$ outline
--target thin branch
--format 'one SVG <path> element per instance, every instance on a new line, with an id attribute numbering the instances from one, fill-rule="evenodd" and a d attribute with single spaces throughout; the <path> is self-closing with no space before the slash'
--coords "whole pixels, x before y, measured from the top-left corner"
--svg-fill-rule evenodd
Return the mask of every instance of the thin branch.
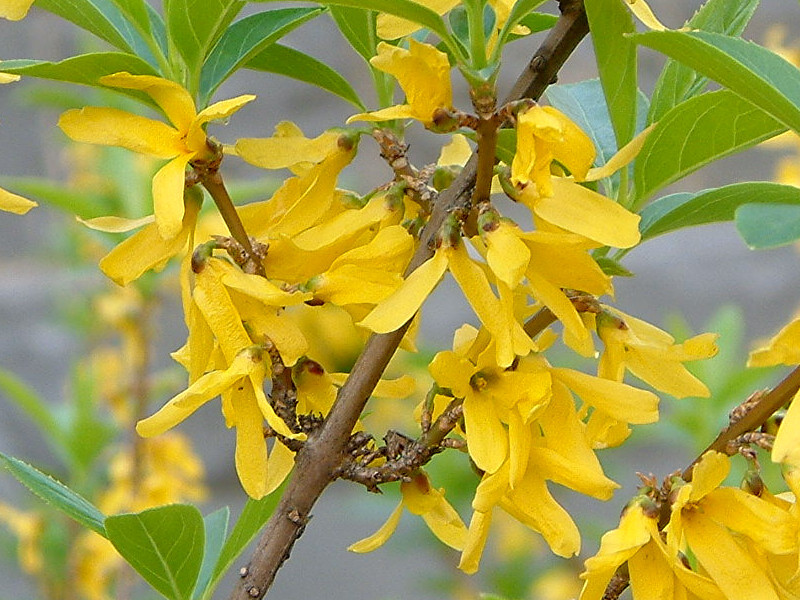
<path id="1" fill-rule="evenodd" d="M 310 435 L 304 447 L 296 456 L 296 465 L 286 491 L 262 533 L 243 577 L 236 582 L 229 600 L 253 600 L 261 598 L 266 594 L 283 562 L 287 559 L 295 541 L 301 534 L 309 518 L 311 509 L 342 463 L 351 432 L 369 397 L 407 330 L 408 324 L 391 333 L 371 336 L 342 388 L 320 432 Z M 534 57 L 535 67 L 529 66 L 514 86 L 510 100 L 526 97 L 538 98 L 580 41 L 589 32 L 582 0 L 561 3 L 563 14 Z M 423 232 L 423 241 L 411 261 L 407 272 L 411 272 L 432 256 L 432 243 L 446 217 L 454 208 L 468 206 L 476 175 L 477 155 L 473 156 L 453 184 L 439 196 L 428 224 Z"/>

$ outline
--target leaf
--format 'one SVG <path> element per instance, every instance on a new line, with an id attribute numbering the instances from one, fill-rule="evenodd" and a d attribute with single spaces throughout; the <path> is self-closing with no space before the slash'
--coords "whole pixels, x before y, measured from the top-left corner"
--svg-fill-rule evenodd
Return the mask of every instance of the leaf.
<path id="1" fill-rule="evenodd" d="M 621 148 L 633 138 L 636 126 L 637 90 L 637 74 L 636 43 L 627 35 L 635 32 L 632 16 L 624 3 L 618 1 L 610 2 L 603 0 L 586 0 L 585 5 L 601 81 L 617 142 L 617 147 Z"/>
<path id="2" fill-rule="evenodd" d="M 778 55 L 754 43 L 737 38 L 709 32 L 667 31 L 653 31 L 633 36 L 637 42 L 658 51 L 687 65 L 731 90 L 795 131 L 800 131 L 800 70 Z"/>
<path id="3" fill-rule="evenodd" d="M 262 12 L 243 19 L 228 27 L 211 52 L 202 69 L 200 84 L 201 97 L 208 100 L 220 84 L 245 63 L 282 37 L 303 23 L 321 14 L 322 8 L 289 8 Z"/>
<path id="4" fill-rule="evenodd" d="M 321 88 L 343 98 L 361 110 L 365 109 L 364 105 L 347 80 L 331 68 L 318 60 L 297 50 L 276 43 L 269 46 L 245 65 L 246 68 L 280 74 Z"/>
<path id="5" fill-rule="evenodd" d="M 223 547 L 209 583 L 202 598 L 210 598 L 216 586 L 233 563 L 259 532 L 272 514 L 280 499 L 286 486 L 285 481 L 280 487 L 270 494 L 259 500 L 248 499 L 237 522 Z"/>
<path id="6" fill-rule="evenodd" d="M 498 43 L 496 47 L 496 52 L 500 52 L 507 39 L 511 37 L 513 28 L 531 14 L 535 8 L 544 3 L 544 0 L 518 0 L 514 4 L 512 9 L 509 14 L 507 19 L 502 28 L 498 37 Z M 532 32 L 543 30 L 538 29 L 531 28 Z"/>
<path id="7" fill-rule="evenodd" d="M 10 371 L 0 368 L 0 391 L 16 406 L 28 416 L 32 423 L 34 423 L 44 439 L 58 452 L 63 455 L 64 449 L 64 433 L 52 413 L 52 409 L 44 399 L 32 388 Z"/>
<path id="8" fill-rule="evenodd" d="M 109 539 L 122 557 L 156 590 L 167 598 L 174 600 L 186 600 L 190 598 L 201 567 L 204 545 L 204 523 L 201 515 L 195 506 L 174 504 L 146 510 L 139 513 L 117 515 L 106 518 L 105 525 Z"/>
<path id="9" fill-rule="evenodd" d="M 0 61 L 0 68 L 3 72 L 17 74 L 26 76 L 98 87 L 103 87 L 97 82 L 100 77 L 122 71 L 126 71 L 138 75 L 158 75 L 150 64 L 138 57 L 130 54 L 115 52 L 100 52 L 80 55 L 68 58 L 58 62 L 54 62 L 24 59 Z M 144 96 L 136 95 L 138 99 Z"/>
<path id="10" fill-rule="evenodd" d="M 79 192 L 65 188 L 63 184 L 47 181 L 37 177 L 21 178 L 1 177 L 0 186 L 13 189 L 24 196 L 65 211 L 70 214 L 86 219 L 102 216 L 102 211 L 105 201 L 104 196 L 87 192 Z"/>
<path id="11" fill-rule="evenodd" d="M 145 0 L 114 0 L 114 2 L 120 10 L 130 22 L 135 24 L 142 34 L 146 35 L 150 33 L 151 29 L 150 15 Z"/>
<path id="12" fill-rule="evenodd" d="M 376 30 L 376 16 L 374 11 L 342 6 L 330 6 L 330 13 L 340 31 L 356 52 L 368 62 L 375 55 L 378 41 Z"/>
<path id="13" fill-rule="evenodd" d="M 94 505 L 70 488 L 28 464 L 16 458 L 0 453 L 0 460 L 11 473 L 31 491 L 45 501 L 86 527 L 107 538 L 104 524 L 105 517 Z"/>
<path id="14" fill-rule="evenodd" d="M 230 509 L 226 506 L 204 517 L 205 535 L 205 543 L 202 564 L 195 588 L 193 598 L 198 599 L 202 597 L 211 579 L 212 573 L 221 553 L 226 536 L 230 513 Z"/>
<path id="15" fill-rule="evenodd" d="M 166 25 L 170 41 L 184 60 L 191 81 L 197 81 L 204 60 L 213 46 L 246 3 L 240 0 L 205 0 L 201 3 L 196 0 L 165 0 L 164 7 Z"/>
<path id="16" fill-rule="evenodd" d="M 741 206 L 736 210 L 735 217 L 736 227 L 740 235 L 751 249 L 758 249 L 773 248 L 788 244 L 800 239 L 800 197 L 795 204 L 746 204 Z"/>
<path id="17" fill-rule="evenodd" d="M 132 23 L 128 21 L 112 0 L 36 0 L 37 7 L 44 9 L 69 21 L 124 51 L 128 51 L 140 56 L 149 62 L 153 63 L 154 59 L 146 43 Z"/>
<path id="18" fill-rule="evenodd" d="M 720 90 L 692 98 L 671 109 L 658 123 L 648 137 L 634 165 L 635 194 L 638 204 L 659 189 L 716 160 L 752 146 L 785 130 L 781 123 L 729 90 Z"/>
<path id="19" fill-rule="evenodd" d="M 706 88 L 707 78 L 702 76 L 693 69 L 670 58 L 666 64 L 660 75 L 653 92 L 647 124 L 652 123 L 662 118 L 670 109 L 684 101 L 702 92 Z M 737 36 L 741 34 L 759 4 L 759 0 L 741 0 L 734 2 L 727 0 L 708 0 L 687 23 L 688 28 Z"/>
<path id="20" fill-rule="evenodd" d="M 800 188 L 771 182 L 744 182 L 693 193 L 679 193 L 663 197 L 650 204 L 641 211 L 640 231 L 644 240 L 683 228 L 710 223 L 734 220 L 735 211 L 742 205 L 756 202 L 767 204 L 787 203 L 800 204 Z"/>

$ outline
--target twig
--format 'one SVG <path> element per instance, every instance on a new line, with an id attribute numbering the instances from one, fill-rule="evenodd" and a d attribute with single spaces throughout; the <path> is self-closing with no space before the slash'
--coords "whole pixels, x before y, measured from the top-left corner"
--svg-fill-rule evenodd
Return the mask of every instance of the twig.
<path id="1" fill-rule="evenodd" d="M 287 559 L 294 543 L 301 534 L 317 499 L 333 478 L 342 461 L 351 432 L 369 397 L 407 330 L 407 324 L 394 332 L 371 336 L 342 388 L 325 422 L 319 432 L 310 436 L 302 450 L 297 454 L 295 469 L 282 498 L 262 533 L 246 570 L 246 575 L 238 580 L 229 596 L 230 600 L 252 600 L 261 598 L 266 594 L 283 562 Z M 582 0 L 569 2 L 565 0 L 559 3 L 563 14 L 534 57 L 535 65 L 529 66 L 516 83 L 509 100 L 525 97 L 538 98 L 583 37 L 589 32 Z M 453 184 L 439 196 L 428 224 L 423 232 L 423 241 L 412 259 L 407 272 L 414 270 L 432 256 L 432 243 L 447 215 L 458 207 L 468 206 L 476 174 L 477 156 L 473 156 Z"/>

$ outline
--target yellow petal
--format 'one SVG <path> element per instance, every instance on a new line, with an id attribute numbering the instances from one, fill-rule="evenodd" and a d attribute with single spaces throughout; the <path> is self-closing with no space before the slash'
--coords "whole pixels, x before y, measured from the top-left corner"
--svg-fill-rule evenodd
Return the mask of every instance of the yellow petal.
<path id="1" fill-rule="evenodd" d="M 100 83 L 106 86 L 127 89 L 140 90 L 151 96 L 178 130 L 185 134 L 188 130 L 196 115 L 196 109 L 193 99 L 187 90 L 177 83 L 156 76 L 142 75 L 135 75 L 125 72 L 121 72 L 99 78 Z"/>
<path id="2" fill-rule="evenodd" d="M 560 287 L 553 285 L 538 273 L 533 266 L 528 272 L 528 288 L 535 299 L 547 306 L 563 325 L 566 331 L 570 332 L 573 340 L 577 343 L 589 341 L 591 336 L 576 310 L 574 305 L 566 296 Z"/>
<path id="3" fill-rule="evenodd" d="M 701 565 L 728 598 L 746 598 L 750 600 L 778 600 L 778 596 L 768 577 L 749 554 L 738 544 L 727 530 L 711 521 L 696 511 L 685 511 L 683 516 L 684 530 L 688 544 Z"/>
<path id="4" fill-rule="evenodd" d="M 529 264 L 530 258 L 530 251 L 518 235 L 521 231 L 518 226 L 503 220 L 496 229 L 487 232 L 482 236 L 486 243 L 487 248 L 486 259 L 490 267 L 497 277 L 513 289 L 520 283 Z"/>
<path id="5" fill-rule="evenodd" d="M 384 13 L 380 13 L 377 18 L 377 34 L 380 38 L 385 39 L 392 40 L 409 35 L 422 27 L 420 24 L 392 15 Z M 459 3 L 459 0 L 426 0 L 419 3 L 441 15 L 449 11 Z"/>
<path id="6" fill-rule="evenodd" d="M 469 379 L 475 371 L 474 365 L 464 358 L 451 351 L 443 351 L 436 354 L 434 358 L 429 364 L 428 369 L 434 379 L 440 387 L 451 389 L 454 394 L 458 397 L 465 397 L 471 390 L 469 383 Z"/>
<path id="7" fill-rule="evenodd" d="M 390 296 L 378 305 L 358 324 L 377 333 L 386 333 L 396 330 L 412 318 L 439 282 L 447 269 L 448 260 L 446 255 L 441 249 L 436 252 L 432 258 L 424 263 L 409 275 L 401 286 Z"/>
<path id="8" fill-rule="evenodd" d="M 330 130 L 313 139 L 307 138 L 301 135 L 278 135 L 280 123 L 276 128 L 276 136 L 269 138 L 242 138 L 237 140 L 235 146 L 236 153 L 246 162 L 265 169 L 276 169 L 287 168 L 301 162 L 319 163 L 335 150 L 341 133 L 334 130 Z"/>
<path id="9" fill-rule="evenodd" d="M 795 452 L 800 444 L 800 400 L 798 400 L 800 393 L 797 393 L 794 397 L 779 427 L 773 446 L 771 457 L 773 462 L 780 463 L 784 462 L 787 458 Z"/>
<path id="10" fill-rule="evenodd" d="M 596 153 L 593 142 L 589 136 L 564 114 L 550 106 L 543 106 L 542 110 L 557 119 L 560 126 L 561 136 L 550 143 L 553 158 L 566 167 L 574 178 L 579 181 L 583 180 L 595 160 Z"/>
<path id="11" fill-rule="evenodd" d="M 638 226 L 640 217 L 606 197 L 566 179 L 554 177 L 552 183 L 554 193 L 553 197 L 542 197 L 534 201 L 533 211 L 541 218 L 559 227 L 579 234 L 606 245 L 621 248 L 633 247 L 641 240 Z"/>
<path id="12" fill-rule="evenodd" d="M 267 422 L 271 428 L 279 434 L 289 439 L 302 440 L 306 440 L 306 434 L 302 433 L 294 433 L 290 430 L 285 422 L 278 416 L 266 397 L 263 388 L 263 384 L 265 373 L 264 365 L 259 365 L 249 373 L 250 380 L 257 405 L 263 417 Z"/>
<path id="13" fill-rule="evenodd" d="M 395 531 L 402 515 L 403 505 L 401 502 L 394 510 L 386 521 L 374 534 L 355 543 L 348 547 L 349 551 L 360 553 L 371 552 L 384 544 Z"/>
<path id="14" fill-rule="evenodd" d="M 132 151 L 161 158 L 172 158 L 185 151 L 185 146 L 178 131 L 163 123 L 113 108 L 86 107 L 67 111 L 61 115 L 58 124 L 67 136 L 76 141 L 103 145 L 123 147 Z"/>
<path id="15" fill-rule="evenodd" d="M 20 80 L 20 75 L 14 74 L 4 73 L 0 72 L 0 84 L 5 84 L 15 82 Z M 2 16 L 0 13 L 0 19 Z"/>
<path id="16" fill-rule="evenodd" d="M 12 21 L 20 20 L 25 17 L 29 9 L 33 3 L 33 0 L 5 0 L 0 3 L 0 18 L 5 18 Z"/>
<path id="17" fill-rule="evenodd" d="M 186 390 L 175 396 L 157 412 L 153 415 L 138 422 L 136 426 L 137 433 L 144 437 L 152 437 L 158 435 L 180 423 L 206 402 L 219 395 L 226 389 L 232 387 L 237 380 L 241 379 L 253 368 L 253 364 L 249 357 L 241 353 L 225 371 L 214 371 L 201 377 Z"/>
<path id="18" fill-rule="evenodd" d="M 655 16 L 650 8 L 644 0 L 626 0 L 628 7 L 638 19 L 650 29 L 658 31 L 663 31 L 667 29 Z"/>
<path id="19" fill-rule="evenodd" d="M 346 121 L 347 124 L 357 121 L 379 122 L 389 120 L 418 118 L 418 114 L 411 105 L 396 105 L 376 111 L 361 113 L 349 117 Z"/>
<path id="20" fill-rule="evenodd" d="M 595 572 L 612 572 L 620 565 L 626 561 L 651 539 L 649 524 L 652 520 L 644 514 L 641 506 L 634 504 L 626 509 L 621 517 L 618 528 L 603 534 L 597 554 L 585 561 L 586 572 L 580 576 L 586 579 L 586 575 Z"/>
<path id="21" fill-rule="evenodd" d="M 414 251 L 414 238 L 402 225 L 391 225 L 381 229 L 373 239 L 367 244 L 353 248 L 343 253 L 331 263 L 330 268 L 334 269 L 343 264 L 358 265 L 365 267 L 381 266 L 384 270 L 394 272 L 402 272 L 407 266 Z"/>
<path id="22" fill-rule="evenodd" d="M 556 368 L 551 371 L 554 378 L 562 382 L 586 402 L 621 420 L 634 424 L 644 424 L 658 421 L 658 397 L 653 393 L 620 383 L 591 376 L 571 369 Z"/>
<path id="23" fill-rule="evenodd" d="M 202 153 L 207 151 L 206 141 L 208 137 L 202 127 L 209 122 L 224 119 L 228 117 L 256 98 L 255 95 L 248 94 L 215 103 L 202 110 L 192 121 L 187 133 L 186 142 L 188 149 L 195 152 Z"/>
<path id="24" fill-rule="evenodd" d="M 20 215 L 27 213 L 30 209 L 39 205 L 35 202 L 27 199 L 21 196 L 12 193 L 0 188 L 0 210 L 9 212 Z"/>
<path id="25" fill-rule="evenodd" d="M 480 394 L 472 392 L 465 397 L 463 404 L 463 408 L 469 454 L 477 466 L 482 470 L 488 473 L 493 473 L 498 470 L 505 460 L 508 450 L 508 435 L 499 418 L 492 400 L 488 394 Z"/>
<path id="26" fill-rule="evenodd" d="M 627 367 L 633 374 L 658 390 L 668 393 L 677 398 L 694 397 L 710 397 L 710 390 L 680 362 L 669 360 L 668 349 L 656 348 L 646 345 L 629 345 L 625 358 Z"/>
<path id="27" fill-rule="evenodd" d="M 87 227 L 94 230 L 112 233 L 124 233 L 143 226 L 150 223 L 154 222 L 154 215 L 148 215 L 138 219 L 131 219 L 115 216 L 106 216 L 89 219 L 84 219 L 76 217 L 77 221 Z"/>
<path id="28" fill-rule="evenodd" d="M 461 166 L 465 164 L 472 154 L 472 148 L 464 135 L 460 134 L 453 134 L 450 142 L 442 147 L 437 163 L 440 166 L 449 166 L 454 165 Z"/>
<path id="29" fill-rule="evenodd" d="M 236 429 L 236 439 L 235 462 L 237 474 L 244 490 L 250 497 L 257 500 L 267 494 L 268 468 L 269 464 L 266 441 L 263 434 L 263 422 L 262 415 L 253 394 L 254 390 L 249 380 L 244 380 L 242 385 L 233 389 L 230 394 L 233 415 L 232 424 Z"/>
<path id="30" fill-rule="evenodd" d="M 228 287 L 260 301 L 269 306 L 277 307 L 298 305 L 312 298 L 312 293 L 288 292 L 283 290 L 273 283 L 263 277 L 245 273 L 230 263 L 220 262 L 218 264 L 223 284 Z"/>
<path id="31" fill-rule="evenodd" d="M 795 319 L 780 330 L 776 335 L 763 346 L 755 350 L 750 354 L 747 365 L 749 367 L 758 367 L 773 366 L 778 364 L 791 365 L 800 364 L 800 319 Z"/>
<path id="32" fill-rule="evenodd" d="M 696 502 L 721 485 L 727 476 L 730 470 L 730 461 L 728 457 L 720 452 L 710 451 L 704 454 L 694 468 L 692 474 L 691 491 L 687 500 L 691 502 Z"/>
<path id="33" fill-rule="evenodd" d="M 295 464 L 295 453 L 290 450 L 277 440 L 269 453 L 267 479 L 265 485 L 264 495 L 268 495 L 277 489 L 288 476 Z"/>
<path id="34" fill-rule="evenodd" d="M 459 569 L 468 574 L 473 574 L 478 571 L 480 560 L 488 537 L 491 521 L 491 512 L 485 512 L 475 511 L 472 516 L 462 554 L 458 567 Z"/>
<path id="35" fill-rule="evenodd" d="M 155 174 L 152 184 L 153 203 L 155 220 L 160 236 L 166 240 L 170 240 L 180 232 L 184 211 L 184 205 L 183 198 L 185 187 L 186 167 L 189 161 L 194 157 L 193 153 L 180 155 L 165 165 Z"/>
<path id="36" fill-rule="evenodd" d="M 655 126 L 655 123 L 640 133 L 608 160 L 606 164 L 600 167 L 590 169 L 583 180 L 588 181 L 594 181 L 608 177 L 629 164 L 639 153 L 649 134 Z M 575 178 L 580 181 L 581 179 Z"/>
<path id="37" fill-rule="evenodd" d="M 366 269 L 355 265 L 344 264 L 323 274 L 311 280 L 310 285 L 315 297 L 327 302 L 340 306 L 351 304 L 377 304 L 383 301 L 399 288 L 403 281 L 401 276 L 396 273 L 391 273 L 379 268 Z"/>
<path id="38" fill-rule="evenodd" d="M 632 593 L 637 600 L 673 600 L 675 596 L 673 572 L 671 566 L 664 557 L 654 541 L 650 541 L 630 558 L 628 564 L 631 580 Z"/>
<path id="39" fill-rule="evenodd" d="M 404 375 L 395 379 L 382 379 L 378 381 L 373 391 L 374 396 L 382 398 L 397 398 L 397 399 L 409 397 L 416 389 L 416 380 L 410 375 Z"/>
<path id="40" fill-rule="evenodd" d="M 293 242 L 302 250 L 313 251 L 333 244 L 343 236 L 366 230 L 383 220 L 392 210 L 383 196 L 379 195 L 368 202 L 363 208 L 345 210 L 334 217 L 301 233 L 293 238 Z"/>

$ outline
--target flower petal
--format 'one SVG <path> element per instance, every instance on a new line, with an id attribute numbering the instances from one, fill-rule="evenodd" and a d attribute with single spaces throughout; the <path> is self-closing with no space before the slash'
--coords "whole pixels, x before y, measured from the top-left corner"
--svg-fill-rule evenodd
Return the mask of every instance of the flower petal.
<path id="1" fill-rule="evenodd" d="M 183 197 L 185 188 L 186 168 L 189 161 L 194 157 L 193 153 L 180 155 L 162 167 L 155 175 L 152 182 L 153 205 L 156 224 L 160 235 L 166 240 L 170 240 L 180 232 L 184 211 Z"/>
<path id="2" fill-rule="evenodd" d="M 800 393 L 797 393 L 794 397 L 779 427 L 773 446 L 771 456 L 773 462 L 780 463 L 784 462 L 797 449 L 800 444 L 800 399 Z"/>
<path id="3" fill-rule="evenodd" d="M 77 221 L 87 227 L 94 230 L 111 233 L 124 233 L 154 222 L 154 215 L 149 215 L 136 219 L 129 219 L 113 215 L 86 219 L 76 217 Z"/>
<path id="4" fill-rule="evenodd" d="M 491 510 L 487 512 L 475 511 L 472 516 L 463 550 L 458 568 L 468 574 L 475 574 L 478 570 L 480 561 L 488 536 L 492 517 Z"/>
<path id="5" fill-rule="evenodd" d="M 102 77 L 98 80 L 105 86 L 127 89 L 140 90 L 152 97 L 156 103 L 160 106 L 164 113 L 180 132 L 184 134 L 188 131 L 190 126 L 196 115 L 196 106 L 189 92 L 178 83 L 157 76 L 143 75 L 135 75 L 125 72 L 121 72 Z"/>
<path id="6" fill-rule="evenodd" d="M 0 210 L 9 212 L 20 215 L 27 213 L 30 209 L 39 205 L 35 202 L 27 199 L 21 196 L 12 193 L 0 188 Z"/>
<path id="7" fill-rule="evenodd" d="M 399 503 L 387 520 L 374 534 L 355 543 L 349 546 L 347 550 L 358 553 L 366 553 L 375 550 L 386 542 L 396 529 L 402 515 L 403 509 L 403 504 Z"/>
<path id="8" fill-rule="evenodd" d="M 508 435 L 497 414 L 492 398 L 488 394 L 468 393 L 464 400 L 463 409 L 469 454 L 479 468 L 488 473 L 493 473 L 498 470 L 505 460 L 508 449 Z"/>
<path id="9" fill-rule="evenodd" d="M 263 432 L 263 418 L 254 395 L 254 390 L 249 380 L 244 380 L 243 385 L 232 389 L 230 394 L 233 417 L 231 423 L 236 429 L 236 439 L 235 462 L 237 474 L 244 490 L 250 497 L 257 500 L 267 494 L 268 468 L 269 464 L 267 447 Z"/>
<path id="10" fill-rule="evenodd" d="M 247 94 L 215 103 L 202 110 L 192 121 L 187 133 L 186 140 L 187 147 L 192 151 L 200 153 L 205 152 L 207 148 L 206 144 L 207 136 L 203 128 L 206 123 L 226 118 L 240 109 L 249 102 L 255 100 L 256 96 L 251 94 Z"/>

